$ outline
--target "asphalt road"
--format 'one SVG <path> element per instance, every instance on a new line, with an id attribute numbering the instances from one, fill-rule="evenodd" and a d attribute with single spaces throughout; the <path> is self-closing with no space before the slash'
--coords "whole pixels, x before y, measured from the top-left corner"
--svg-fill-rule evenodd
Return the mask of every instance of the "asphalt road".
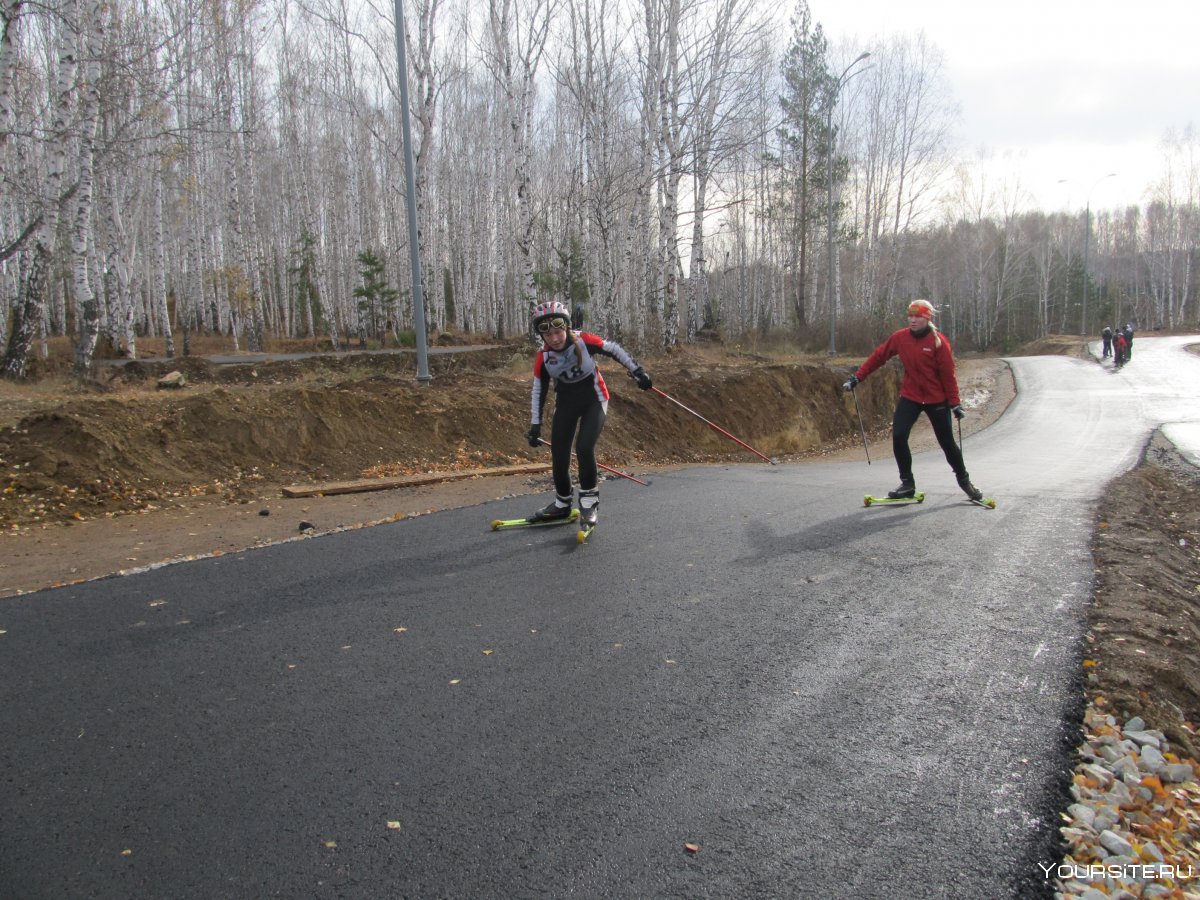
<path id="1" fill-rule="evenodd" d="M 622 480 L 604 484 L 600 529 L 580 548 L 570 528 L 491 533 L 489 520 L 528 513 L 526 497 L 0 601 L 0 896 L 28 898 L 459 897 L 1029 897 L 1044 889 L 1078 723 L 1083 609 L 1091 588 L 1091 519 L 1105 482 L 1134 464 L 1153 429 L 1166 421 L 1184 432 L 1200 421 L 1199 360 L 1180 350 L 1186 339 L 1137 339 L 1133 362 L 1121 372 L 1066 358 L 1012 359 L 1020 396 L 997 424 L 965 441 L 971 476 L 999 505 L 989 511 L 965 502 L 939 452 L 916 457 L 923 505 L 863 508 L 861 495 L 894 486 L 893 463 L 699 468 L 656 477 L 648 488 Z"/>

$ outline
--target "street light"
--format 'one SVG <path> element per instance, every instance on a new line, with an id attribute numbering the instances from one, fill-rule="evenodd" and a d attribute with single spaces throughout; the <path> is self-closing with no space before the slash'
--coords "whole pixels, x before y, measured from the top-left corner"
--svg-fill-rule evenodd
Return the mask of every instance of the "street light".
<path id="1" fill-rule="evenodd" d="M 842 87 L 853 75 L 847 75 L 853 67 L 870 56 L 870 52 L 864 51 L 844 69 L 835 83 L 828 105 L 827 118 L 827 227 L 828 261 L 827 286 L 830 323 L 830 333 L 829 356 L 836 356 L 836 315 L 834 281 L 835 273 L 834 219 L 833 190 L 834 136 L 832 121 L 833 111 Z"/>
<path id="2" fill-rule="evenodd" d="M 1100 177 L 1090 188 L 1086 197 L 1085 212 L 1085 229 L 1083 253 L 1083 273 L 1081 327 L 1081 335 L 1088 335 L 1087 324 L 1088 278 L 1088 261 L 1090 238 L 1090 195 L 1101 182 L 1111 177 L 1115 177 L 1117 173 L 1113 172 Z"/>

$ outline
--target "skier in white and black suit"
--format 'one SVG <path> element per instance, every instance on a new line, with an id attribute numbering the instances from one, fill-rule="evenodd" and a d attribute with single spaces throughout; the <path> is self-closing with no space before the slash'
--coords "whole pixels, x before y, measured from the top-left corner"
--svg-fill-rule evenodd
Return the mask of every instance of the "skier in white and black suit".
<path id="1" fill-rule="evenodd" d="M 556 399 L 551 431 L 552 462 L 556 496 L 553 501 L 528 518 L 534 522 L 568 518 L 571 513 L 573 494 L 570 477 L 570 458 L 573 443 L 578 463 L 580 525 L 590 528 L 595 525 L 598 513 L 598 468 L 595 455 L 595 447 L 606 418 L 609 392 L 594 358 L 597 354 L 609 355 L 627 368 L 642 390 L 653 387 L 651 378 L 620 344 L 589 333 L 572 331 L 570 310 L 561 301 L 551 301 L 537 305 L 533 313 L 533 324 L 544 345 L 535 355 L 531 405 L 531 425 L 527 435 L 531 447 L 540 446 L 542 413 L 550 382 L 554 382 Z"/>

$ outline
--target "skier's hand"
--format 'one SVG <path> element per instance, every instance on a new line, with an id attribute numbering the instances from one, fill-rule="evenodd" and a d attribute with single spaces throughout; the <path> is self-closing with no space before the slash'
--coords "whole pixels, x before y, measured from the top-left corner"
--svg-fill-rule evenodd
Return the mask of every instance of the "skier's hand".
<path id="1" fill-rule="evenodd" d="M 649 390 L 652 386 L 652 380 L 648 373 L 639 365 L 631 374 L 637 383 L 638 387 L 643 390 Z"/>
<path id="2" fill-rule="evenodd" d="M 960 405 L 955 405 L 957 406 L 952 407 L 952 412 L 954 416 L 958 421 L 964 419 L 966 414 Z"/>
<path id="3" fill-rule="evenodd" d="M 536 448 L 540 446 L 540 438 L 541 424 L 531 424 L 531 425 L 527 433 L 528 442 L 531 447 Z"/>
<path id="4" fill-rule="evenodd" d="M 860 382 L 856 375 L 851 375 L 849 379 L 843 384 L 843 389 L 846 391 L 853 391 Z"/>

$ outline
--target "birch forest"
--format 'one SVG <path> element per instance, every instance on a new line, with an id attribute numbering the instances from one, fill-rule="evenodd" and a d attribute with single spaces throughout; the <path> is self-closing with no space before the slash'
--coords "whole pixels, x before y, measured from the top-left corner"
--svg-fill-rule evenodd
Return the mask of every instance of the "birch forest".
<path id="1" fill-rule="evenodd" d="M 1190 123 L 1163 137 L 1161 170 L 1146 173 L 1143 204 L 1119 210 L 1034 211 L 1018 185 L 992 182 L 955 146 L 956 106 L 939 51 L 918 33 L 883 37 L 867 49 L 831 43 L 803 0 L 785 12 L 764 0 L 402 0 L 421 293 L 428 330 L 510 337 L 527 332 L 530 303 L 555 296 L 584 312 L 588 327 L 644 352 L 694 341 L 698 335 L 785 335 L 798 346 L 823 351 L 837 326 L 848 351 L 895 327 L 905 300 L 925 296 L 942 310 L 941 325 L 963 349 L 1004 349 L 1050 333 L 1097 333 L 1106 324 L 1132 322 L 1141 330 L 1200 326 L 1196 272 L 1200 239 L 1200 149 Z M 0 0 L 0 321 L 6 378 L 19 379 L 53 336 L 69 337 L 82 376 L 100 351 L 137 356 L 139 339 L 156 338 L 169 355 L 186 352 L 192 335 L 220 336 L 231 349 L 260 349 L 270 339 L 310 339 L 336 348 L 395 345 L 415 330 L 395 7 L 356 0 Z"/>

